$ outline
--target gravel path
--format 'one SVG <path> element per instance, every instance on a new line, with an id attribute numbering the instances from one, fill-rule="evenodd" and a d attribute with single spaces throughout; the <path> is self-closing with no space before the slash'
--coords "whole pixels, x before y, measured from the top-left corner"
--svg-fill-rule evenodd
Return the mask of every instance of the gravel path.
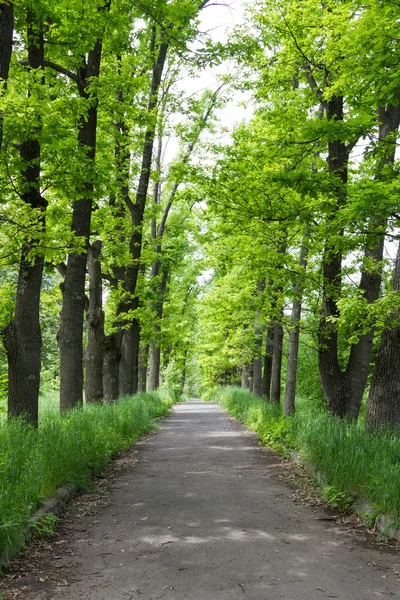
<path id="1" fill-rule="evenodd" d="M 246 431 L 215 405 L 194 400 L 178 405 L 159 431 L 148 437 L 139 447 L 138 458 L 116 478 L 107 502 L 94 514 L 80 514 L 78 528 L 72 538 L 49 548 L 48 569 L 59 570 L 59 581 L 42 573 L 36 586 L 31 586 L 25 596 L 21 584 L 19 593 L 30 600 L 137 600 L 243 600 L 309 600 L 329 598 L 344 600 L 365 600 L 400 596 L 399 553 L 391 549 L 382 550 L 337 523 L 321 510 L 294 504 L 291 491 L 276 476 L 282 469 L 281 461 L 270 451 L 259 448 L 255 436 Z"/>

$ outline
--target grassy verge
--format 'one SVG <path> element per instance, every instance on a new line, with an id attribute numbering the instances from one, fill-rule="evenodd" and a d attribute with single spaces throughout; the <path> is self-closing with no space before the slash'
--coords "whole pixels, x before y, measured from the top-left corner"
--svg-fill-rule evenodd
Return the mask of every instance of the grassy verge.
<path id="1" fill-rule="evenodd" d="M 126 449 L 143 434 L 154 428 L 156 418 L 165 414 L 175 401 L 165 390 L 151 393 L 141 393 L 112 404 L 88 405 L 81 410 L 73 410 L 63 415 L 50 410 L 41 416 L 39 429 L 35 430 L 18 419 L 0 423 L 0 557 L 5 548 L 19 549 L 24 543 L 23 533 L 33 513 L 43 499 L 53 494 L 58 487 L 72 483 L 83 489 L 91 489 L 93 476 L 101 475 L 109 461 L 122 450 Z"/>
<path id="2" fill-rule="evenodd" d="M 367 435 L 364 431 L 363 422 L 355 423 L 344 422 L 313 406 L 308 401 L 299 401 L 296 415 L 292 417 L 283 417 L 280 408 L 272 405 L 247 391 L 232 387 L 219 388 L 204 399 L 216 401 L 231 414 L 257 433 L 263 445 L 269 446 L 282 455 L 289 455 L 291 451 L 299 452 L 307 463 L 323 475 L 321 486 L 326 499 L 334 506 L 342 510 L 350 506 L 353 500 L 359 496 L 373 506 L 373 515 L 369 515 L 369 520 L 383 514 L 389 515 L 394 526 L 400 526 L 400 437 L 390 432 L 382 433 L 378 435 Z"/>

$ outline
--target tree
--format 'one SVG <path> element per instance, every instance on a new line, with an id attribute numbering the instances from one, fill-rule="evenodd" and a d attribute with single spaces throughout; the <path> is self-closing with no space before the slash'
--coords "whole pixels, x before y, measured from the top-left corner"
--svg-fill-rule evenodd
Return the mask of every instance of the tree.
<path id="1" fill-rule="evenodd" d="M 40 13 L 28 8 L 26 12 L 27 33 L 26 34 L 28 79 L 28 99 L 33 109 L 29 117 L 29 124 L 20 143 L 21 171 L 21 198 L 33 215 L 38 215 L 38 231 L 27 235 L 22 246 L 15 304 L 15 317 L 7 326 L 3 332 L 5 346 L 7 351 L 9 387 L 8 394 L 8 413 L 10 417 L 23 414 L 32 424 L 37 425 L 38 419 L 38 400 L 40 380 L 41 356 L 41 336 L 39 316 L 40 292 L 44 262 L 40 249 L 40 231 L 44 225 L 43 214 L 47 204 L 40 191 L 41 149 L 41 126 L 40 101 L 42 96 L 44 57 L 43 22 Z"/>
<path id="2" fill-rule="evenodd" d="M 190 2 L 184 15 L 176 13 L 174 4 L 170 5 L 162 17 L 162 28 L 155 19 L 152 25 L 151 46 L 151 53 L 153 60 L 151 69 L 152 73 L 147 111 L 147 123 L 144 138 L 138 182 L 134 202 L 129 195 L 125 195 L 125 201 L 131 217 L 132 232 L 129 244 L 131 255 L 131 263 L 126 270 L 124 282 L 125 299 L 119 310 L 120 313 L 134 313 L 138 306 L 138 299 L 136 295 L 136 289 L 140 266 L 140 259 L 142 250 L 143 222 L 152 165 L 153 149 L 157 128 L 157 120 L 159 105 L 158 98 L 168 52 L 172 43 L 177 37 L 184 45 L 193 33 L 190 29 L 190 23 L 197 15 L 199 11 L 207 5 L 208 0 Z M 120 365 L 120 393 L 124 394 L 137 392 L 138 383 L 138 362 L 140 342 L 140 331 L 138 319 L 133 318 L 129 327 L 124 330 L 121 347 L 122 355 Z"/>
<path id="3" fill-rule="evenodd" d="M 190 102 L 189 122 L 186 126 L 180 125 L 181 142 L 183 146 L 176 160 L 171 164 L 165 185 L 167 197 L 159 223 L 153 217 L 151 230 L 155 256 L 152 262 L 150 278 L 150 285 L 155 299 L 154 306 L 155 323 L 153 336 L 150 342 L 150 365 L 148 386 L 150 391 L 159 388 L 160 356 L 160 345 L 158 340 L 166 288 L 169 276 L 169 268 L 170 259 L 163 258 L 163 239 L 169 216 L 177 200 L 178 192 L 187 175 L 188 165 L 202 132 L 209 124 L 213 112 L 217 104 L 221 90 L 220 85 L 215 92 L 206 91 L 199 100 Z M 155 183 L 154 203 L 155 207 L 162 203 L 162 192 L 160 182 Z M 160 139 L 156 163 L 157 171 L 161 171 L 162 140 Z"/>
<path id="4" fill-rule="evenodd" d="M 0 98 L 3 96 L 7 86 L 12 52 L 14 23 L 14 7 L 13 2 L 3 2 L 0 6 L 0 87 Z M 0 111 L 0 152 L 2 148 L 3 138 L 3 115 Z"/>
<path id="5" fill-rule="evenodd" d="M 400 354 L 399 306 L 398 295 L 400 291 L 400 244 L 397 251 L 392 287 L 393 295 L 391 310 L 386 320 L 385 328 L 380 341 L 379 350 L 370 386 L 367 409 L 366 425 L 368 429 L 378 429 L 385 426 L 400 428 L 400 404 L 398 392 L 400 382 L 398 369 Z"/>
<path id="6" fill-rule="evenodd" d="M 79 249 L 74 248 L 69 254 L 63 286 L 63 304 L 61 313 L 59 338 L 60 356 L 60 405 L 63 410 L 81 404 L 83 399 L 83 317 L 85 305 L 85 290 L 86 268 L 89 241 L 91 230 L 91 218 L 93 202 L 97 132 L 98 97 L 96 84 L 100 74 L 104 27 L 104 19 L 110 8 L 111 0 L 102 5 L 94 14 L 95 26 L 93 45 L 82 56 L 82 49 L 73 48 L 76 65 L 76 73 L 68 73 L 75 82 L 84 108 L 79 118 L 78 133 L 78 152 L 86 167 L 86 175 L 77 188 L 72 213 L 72 231 L 76 239 L 76 245 Z"/>

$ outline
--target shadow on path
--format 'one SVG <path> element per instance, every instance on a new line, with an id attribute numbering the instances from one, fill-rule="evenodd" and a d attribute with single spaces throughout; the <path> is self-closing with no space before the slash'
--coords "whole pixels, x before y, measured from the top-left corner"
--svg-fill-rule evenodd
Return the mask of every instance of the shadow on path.
<path id="1" fill-rule="evenodd" d="M 378 549 L 361 545 L 343 528 L 324 520 L 325 512 L 293 504 L 290 490 L 272 475 L 281 468 L 281 461 L 270 451 L 260 448 L 254 435 L 245 431 L 216 405 L 193 400 L 178 405 L 159 431 L 139 444 L 138 460 L 124 469 L 116 480 L 105 506 L 96 514 L 80 518 L 80 535 L 62 545 L 49 558 L 50 566 L 59 568 L 62 576 L 58 586 L 54 581 L 43 581 L 25 597 L 31 600 L 78 600 L 132 600 L 138 598 L 145 600 L 239 600 L 307 600 L 334 598 L 345 600 L 366 600 L 400 595 L 397 553 L 382 554 Z"/>

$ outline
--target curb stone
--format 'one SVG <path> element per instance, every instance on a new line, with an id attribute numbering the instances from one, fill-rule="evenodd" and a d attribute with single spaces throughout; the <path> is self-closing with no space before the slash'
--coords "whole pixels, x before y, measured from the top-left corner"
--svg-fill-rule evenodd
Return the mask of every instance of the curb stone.
<path id="1" fill-rule="evenodd" d="M 55 491 L 54 496 L 47 498 L 29 520 L 29 523 L 22 534 L 22 545 L 33 535 L 36 530 L 36 525 L 40 523 L 44 516 L 51 514 L 57 516 L 68 501 L 78 493 L 78 487 L 75 485 L 67 485 L 59 488 Z M 6 566 L 9 561 L 17 555 L 21 551 L 9 548 L 0 553 L 0 569 Z"/>
<path id="2" fill-rule="evenodd" d="M 388 515 L 381 515 L 377 517 L 374 525 L 378 531 L 388 538 L 400 542 L 400 528 L 394 526 L 392 518 Z M 308 473 L 314 477 L 318 481 L 319 485 L 325 481 L 325 477 L 324 473 L 317 471 L 313 465 L 305 461 L 303 456 L 299 453 L 291 452 L 289 457 L 297 464 L 303 466 Z M 365 516 L 377 514 L 376 512 L 371 504 L 362 498 L 358 498 L 356 497 L 349 510 L 364 520 Z"/>

